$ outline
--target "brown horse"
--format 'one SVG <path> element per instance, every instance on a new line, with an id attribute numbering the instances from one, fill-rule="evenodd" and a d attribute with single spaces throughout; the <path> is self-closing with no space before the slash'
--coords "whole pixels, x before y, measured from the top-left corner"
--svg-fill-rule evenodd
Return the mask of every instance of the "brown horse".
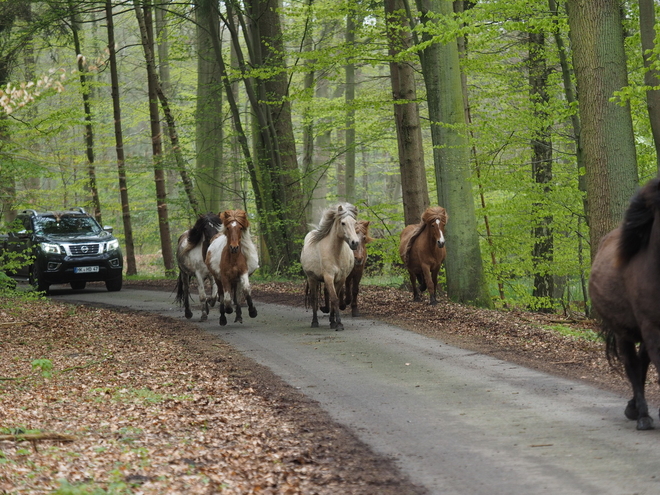
<path id="1" fill-rule="evenodd" d="M 421 301 L 420 294 L 428 287 L 431 305 L 437 304 L 436 294 L 437 288 L 437 278 L 440 267 L 446 256 L 444 231 L 448 218 L 446 211 L 443 207 L 438 206 L 426 209 L 421 218 L 421 223 L 405 227 L 400 236 L 399 252 L 404 264 L 408 270 L 413 291 L 414 301 Z M 420 285 L 418 292 L 416 283 L 418 280 Z"/>
<path id="2" fill-rule="evenodd" d="M 660 179 L 656 178 L 646 184 L 633 198 L 625 214 L 622 224 L 603 238 L 593 262 L 589 284 L 589 291 L 593 306 L 602 319 L 601 333 L 605 338 L 608 359 L 619 358 L 622 362 L 633 391 L 633 398 L 628 402 L 625 412 L 626 418 L 637 421 L 637 430 L 653 429 L 653 421 L 650 417 L 644 391 L 647 373 L 650 362 L 660 371 L 660 274 Z"/>
<path id="3" fill-rule="evenodd" d="M 241 295 L 244 295 L 248 305 L 249 315 L 252 319 L 257 316 L 257 311 L 252 301 L 249 277 L 258 267 L 258 255 L 256 247 L 252 241 L 249 230 L 249 223 L 246 212 L 242 210 L 227 210 L 220 214 L 220 219 L 224 227 L 224 231 L 214 237 L 208 249 L 206 263 L 218 286 L 218 290 L 225 295 L 220 302 L 220 325 L 223 326 L 227 324 L 225 313 L 232 314 L 232 300 L 236 309 L 235 322 L 243 323 L 240 303 Z"/>
<path id="4" fill-rule="evenodd" d="M 359 286 L 367 260 L 368 255 L 367 250 L 367 244 L 373 241 L 368 232 L 370 221 L 358 220 L 355 226 L 356 233 L 359 239 L 359 244 L 357 248 L 354 252 L 354 258 L 355 260 L 353 269 L 346 279 L 343 307 L 350 305 L 352 317 L 356 317 L 360 316 L 358 308 L 358 300 Z"/>
<path id="5" fill-rule="evenodd" d="M 306 300 L 310 302 L 313 310 L 312 327 L 316 329 L 319 325 L 317 313 L 318 307 L 319 284 L 323 282 L 329 292 L 330 312 L 330 327 L 337 330 L 344 330 L 340 314 L 340 300 L 339 295 L 343 289 L 346 278 L 352 270 L 355 262 L 352 251 L 358 249 L 359 241 L 355 229 L 357 208 L 350 203 L 343 203 L 325 210 L 318 228 L 311 231 L 306 235 L 301 254 L 301 265 L 307 277 Z"/>

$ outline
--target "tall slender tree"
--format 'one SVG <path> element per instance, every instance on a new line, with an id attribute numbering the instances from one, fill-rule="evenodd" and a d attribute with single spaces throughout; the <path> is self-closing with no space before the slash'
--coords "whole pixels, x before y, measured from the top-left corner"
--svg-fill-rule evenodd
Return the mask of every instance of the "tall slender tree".
<path id="1" fill-rule="evenodd" d="M 623 30 L 619 0 L 571 0 L 567 5 L 573 60 L 577 86 L 581 126 L 581 139 L 586 170 L 586 185 L 590 224 L 590 235 L 592 260 L 602 236 L 617 226 L 638 184 L 638 176 L 632 119 L 629 105 L 621 105 L 611 100 L 615 92 L 620 90 L 628 84 Z"/>
<path id="2" fill-rule="evenodd" d="M 425 169 L 420 119 L 416 93 L 415 70 L 410 60 L 402 58 L 402 54 L 412 46 L 412 39 L 408 19 L 404 6 L 403 0 L 385 0 L 385 11 L 390 60 L 390 74 L 397 134 L 399 168 L 401 177 L 404 217 L 406 225 L 419 223 L 423 213 L 430 203 Z"/>
<path id="3" fill-rule="evenodd" d="M 137 275 L 137 270 L 131 217 L 126 172 L 121 111 L 121 106 L 119 94 L 119 83 L 116 53 L 112 0 L 106 0 L 105 4 L 110 72 L 114 127 L 120 197 L 126 254 L 127 275 Z"/>
<path id="4" fill-rule="evenodd" d="M 639 0 L 639 14 L 641 46 L 645 69 L 644 78 L 644 82 L 647 87 L 646 94 L 647 107 L 656 153 L 656 157 L 659 174 L 660 172 L 660 71 L 654 66 L 653 62 L 657 60 L 657 55 L 654 56 L 655 42 L 656 33 L 655 28 L 656 23 L 655 6 L 655 0 Z"/>

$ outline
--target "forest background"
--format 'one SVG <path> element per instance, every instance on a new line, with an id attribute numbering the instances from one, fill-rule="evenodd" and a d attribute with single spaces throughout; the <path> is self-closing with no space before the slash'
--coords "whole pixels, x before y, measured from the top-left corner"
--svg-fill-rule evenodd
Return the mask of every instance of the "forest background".
<path id="1" fill-rule="evenodd" d="M 487 306 L 522 306 L 541 311 L 588 310 L 586 288 L 591 258 L 602 236 L 617 225 L 637 185 L 657 175 L 660 135 L 655 24 L 656 6 L 653 0 L 542 0 L 509 1 L 385 0 L 220 1 L 0 0 L 0 175 L 1 214 L 7 225 L 22 208 L 58 210 L 83 205 L 104 225 L 113 225 L 125 251 L 127 275 L 138 275 L 134 256 L 158 252 L 164 274 L 175 274 L 175 242 L 200 213 L 235 208 L 248 210 L 260 246 L 263 276 L 298 276 L 301 239 L 326 206 L 344 200 L 358 205 L 360 218 L 371 220 L 371 276 L 398 285 L 405 279 L 398 257 L 398 236 L 405 224 L 416 223 L 429 204 L 442 204 L 449 214 L 445 287 L 453 300 Z"/>

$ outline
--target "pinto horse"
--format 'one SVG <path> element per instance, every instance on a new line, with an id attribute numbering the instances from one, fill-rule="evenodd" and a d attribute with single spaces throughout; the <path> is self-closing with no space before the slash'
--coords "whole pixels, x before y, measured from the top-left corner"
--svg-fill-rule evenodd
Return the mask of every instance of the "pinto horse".
<path id="1" fill-rule="evenodd" d="M 223 293 L 223 297 L 220 301 L 220 326 L 227 325 L 227 319 L 225 315 L 233 313 L 232 302 L 235 306 L 236 312 L 235 322 L 242 322 L 242 312 L 240 302 L 241 296 L 245 297 L 248 307 L 249 316 L 253 318 L 257 316 L 257 311 L 252 301 L 249 277 L 259 266 L 257 249 L 250 236 L 249 223 L 246 212 L 242 210 L 226 210 L 219 215 L 224 228 L 222 232 L 214 237 L 209 247 L 206 257 L 206 263 L 218 286 L 219 290 Z"/>
<path id="2" fill-rule="evenodd" d="M 206 253 L 211 240 L 216 234 L 222 230 L 222 224 L 217 214 L 210 212 L 204 215 L 200 215 L 194 226 L 179 237 L 176 255 L 178 264 L 179 272 L 176 288 L 176 302 L 184 307 L 186 318 L 190 319 L 193 315 L 190 306 L 190 281 L 194 275 L 197 281 L 200 303 L 202 311 L 200 321 L 206 321 L 208 317 L 209 307 L 214 305 L 217 299 L 217 287 L 205 263 Z M 204 283 L 209 279 L 212 291 L 211 297 L 207 298 Z"/>
<path id="3" fill-rule="evenodd" d="M 355 261 L 352 251 L 356 250 L 360 242 L 355 230 L 357 208 L 350 203 L 343 203 L 327 209 L 323 213 L 318 228 L 312 230 L 306 235 L 301 254 L 301 262 L 303 270 L 307 276 L 306 295 L 306 302 L 311 302 L 313 313 L 311 328 L 315 328 L 319 326 L 317 314 L 318 308 L 319 283 L 324 283 L 329 295 L 330 315 L 330 327 L 336 330 L 343 330 L 344 326 L 341 321 L 339 296 L 344 286 L 347 277 L 352 271 Z"/>
<path id="4" fill-rule="evenodd" d="M 428 288 L 430 299 L 429 305 L 437 304 L 436 294 L 437 288 L 437 278 L 440 267 L 446 256 L 444 231 L 448 218 L 446 211 L 443 207 L 438 206 L 429 208 L 422 214 L 421 223 L 405 227 L 400 236 L 399 252 L 404 264 L 408 270 L 413 291 L 414 301 L 421 301 L 420 293 Z M 419 292 L 418 292 L 416 282 L 419 282 Z"/>
<path id="5" fill-rule="evenodd" d="M 608 361 L 618 357 L 623 364 L 634 395 L 625 408 L 625 416 L 631 420 L 636 420 L 638 430 L 653 429 L 653 421 L 650 417 L 644 391 L 648 367 L 651 362 L 660 371 L 660 269 L 660 179 L 656 178 L 650 181 L 633 197 L 620 226 L 609 233 L 602 239 L 592 265 L 589 287 L 589 291 L 593 307 L 602 318 L 601 333 L 605 339 Z"/>

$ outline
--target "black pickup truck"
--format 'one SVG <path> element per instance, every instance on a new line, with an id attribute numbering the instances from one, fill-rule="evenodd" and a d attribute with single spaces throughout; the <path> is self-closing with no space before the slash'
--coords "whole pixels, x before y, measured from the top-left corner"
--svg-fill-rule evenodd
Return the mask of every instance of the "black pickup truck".
<path id="1" fill-rule="evenodd" d="M 56 211 L 38 212 L 34 210 L 25 210 L 21 211 L 7 234 L 0 237 L 2 258 L 14 260 L 5 271 L 6 275 L 16 280 L 28 280 L 38 291 L 48 291 L 51 284 L 70 284 L 73 289 L 84 289 L 88 281 L 104 281 L 108 291 L 119 291 L 122 287 L 123 255 L 118 241 L 112 234 L 112 229 L 101 227 L 95 219 L 82 208 L 76 207 L 66 211 Z M 16 264 L 16 259 L 25 261 Z"/>

